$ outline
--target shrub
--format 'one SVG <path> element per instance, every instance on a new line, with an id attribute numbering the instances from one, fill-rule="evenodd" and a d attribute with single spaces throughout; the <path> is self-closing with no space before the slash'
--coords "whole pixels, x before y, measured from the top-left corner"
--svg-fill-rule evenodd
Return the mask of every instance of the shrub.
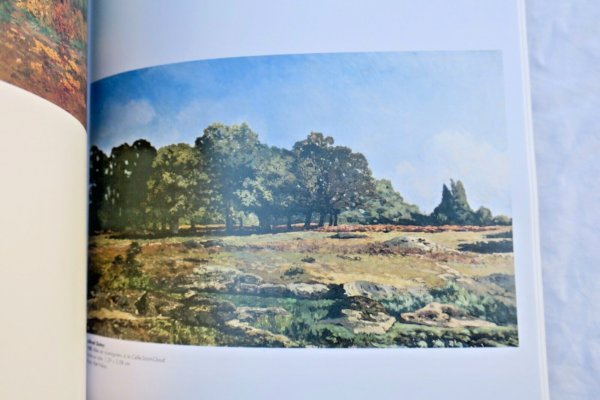
<path id="1" fill-rule="evenodd" d="M 125 258 L 121 255 L 117 255 L 109 267 L 104 272 L 99 282 L 101 287 L 109 290 L 129 288 L 136 289 L 143 289 L 148 287 L 149 279 L 142 271 L 143 264 L 135 259 L 142 252 L 141 245 L 137 242 L 133 242 L 127 250 Z"/>
<path id="2" fill-rule="evenodd" d="M 512 240 L 505 240 L 501 241 L 481 242 L 461 244 L 459 246 L 459 250 L 464 251 L 479 253 L 513 253 L 513 244 Z"/>

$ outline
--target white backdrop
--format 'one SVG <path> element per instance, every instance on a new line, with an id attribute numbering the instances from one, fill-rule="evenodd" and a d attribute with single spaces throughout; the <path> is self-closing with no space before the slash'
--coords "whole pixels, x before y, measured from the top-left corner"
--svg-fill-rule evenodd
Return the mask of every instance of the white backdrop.
<path id="1" fill-rule="evenodd" d="M 600 214 L 599 209 L 600 189 L 600 4 L 597 0 L 526 0 L 536 155 L 539 193 L 542 257 L 550 391 L 552 400 L 600 399 Z"/>

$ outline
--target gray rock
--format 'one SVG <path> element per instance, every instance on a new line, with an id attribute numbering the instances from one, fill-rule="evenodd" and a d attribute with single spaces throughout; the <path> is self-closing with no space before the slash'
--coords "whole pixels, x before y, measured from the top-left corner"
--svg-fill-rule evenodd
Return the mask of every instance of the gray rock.
<path id="1" fill-rule="evenodd" d="M 147 317 L 165 316 L 170 314 L 175 310 L 183 306 L 183 304 L 167 295 L 160 293 L 146 292 L 136 304 L 139 315 Z"/>
<path id="2" fill-rule="evenodd" d="M 195 240 L 190 240 L 183 242 L 182 241 L 182 245 L 186 247 L 188 249 L 207 248 L 214 247 L 220 248 L 225 247 L 225 243 L 221 240 L 215 239 L 217 240 L 207 240 L 203 241 Z"/>
<path id="3" fill-rule="evenodd" d="M 510 293 L 516 293 L 515 283 L 515 279 L 514 275 L 503 274 L 499 273 L 495 273 L 482 278 L 479 280 L 482 282 L 495 284 Z"/>
<path id="4" fill-rule="evenodd" d="M 441 249 L 438 245 L 425 239 L 409 236 L 399 236 L 392 239 L 382 242 L 392 248 L 403 249 L 413 249 L 425 251 L 429 251 Z"/>
<path id="5" fill-rule="evenodd" d="M 286 297 L 290 294 L 286 285 L 280 284 L 265 283 L 259 286 L 257 293 L 260 295 L 267 297 Z"/>
<path id="6" fill-rule="evenodd" d="M 236 285 L 235 285 L 233 289 L 233 292 L 237 294 L 254 295 L 258 294 L 258 290 L 259 286 L 254 284 L 240 283 Z"/>
<path id="7" fill-rule="evenodd" d="M 286 310 L 282 308 L 278 307 L 257 308 L 255 307 L 239 307 L 236 311 L 237 320 L 244 321 L 254 320 L 260 317 L 268 316 L 285 315 L 291 314 Z"/>
<path id="8" fill-rule="evenodd" d="M 257 285 L 263 282 L 259 276 L 252 274 L 244 273 L 234 268 L 215 265 L 208 265 L 206 266 L 200 266 L 194 269 L 193 277 L 191 279 L 191 283 L 185 286 L 186 289 L 193 289 L 197 291 L 207 292 L 226 293 L 235 292 L 240 293 L 240 288 L 246 288 L 249 292 L 253 292 L 250 286 L 244 285 Z"/>
<path id="9" fill-rule="evenodd" d="M 379 303 L 371 299 L 364 297 L 357 296 L 345 299 L 335 304 L 331 309 L 326 318 L 319 322 L 326 324 L 340 325 L 347 329 L 354 334 L 376 334 L 381 335 L 389 331 L 396 321 L 396 319 L 387 313 L 384 307 Z"/>
<path id="10" fill-rule="evenodd" d="M 356 281 L 352 282 L 349 282 L 343 285 L 345 295 L 349 297 L 357 296 L 361 296 L 376 300 L 389 300 L 394 298 L 401 294 L 399 290 L 392 286 L 388 285 L 378 284 L 366 281 Z"/>
<path id="11" fill-rule="evenodd" d="M 287 284 L 287 288 L 292 295 L 299 298 L 306 299 L 321 299 L 326 298 L 330 295 L 330 290 L 327 285 L 321 284 L 297 283 Z"/>
<path id="12" fill-rule="evenodd" d="M 259 329 L 252 326 L 249 323 L 236 319 L 226 322 L 225 327 L 232 333 L 238 335 L 242 335 L 247 338 L 250 339 L 253 346 L 268 347 L 298 347 L 298 345 L 286 336 L 272 333 L 266 330 Z"/>
<path id="13" fill-rule="evenodd" d="M 230 302 L 223 300 L 196 295 L 184 300 L 185 307 L 179 308 L 175 310 L 171 313 L 171 317 L 185 324 L 193 326 L 201 326 L 212 327 L 221 325 L 235 317 L 236 307 Z"/>
<path id="14" fill-rule="evenodd" d="M 470 316 L 460 309 L 452 305 L 433 302 L 426 306 L 412 313 L 404 313 L 400 315 L 404 322 L 429 326 L 435 327 L 454 328 L 481 327 L 496 327 L 496 324 L 476 318 Z"/>

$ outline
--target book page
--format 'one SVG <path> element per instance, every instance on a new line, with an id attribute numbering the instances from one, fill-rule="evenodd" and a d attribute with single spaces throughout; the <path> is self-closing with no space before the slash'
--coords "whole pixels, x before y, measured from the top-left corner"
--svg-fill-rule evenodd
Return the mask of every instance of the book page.
<path id="1" fill-rule="evenodd" d="M 151 8 L 108 1 L 95 5 L 91 100 L 88 323 L 88 397 L 92 399 L 165 398 L 340 398 L 397 397 L 400 390 L 411 398 L 547 399 L 535 185 L 522 2 L 377 2 L 305 2 L 301 4 L 262 2 L 156 2 Z"/>
<path id="2" fill-rule="evenodd" d="M 86 263 L 86 192 L 87 156 L 86 152 L 87 24 L 87 0 L 5 0 L 0 2 L 0 176 L 2 195 L 0 202 L 0 239 L 2 254 L 0 269 L 1 332 L 0 337 L 0 399 L 53 399 L 60 400 L 81 399 L 85 397 L 85 307 Z"/>

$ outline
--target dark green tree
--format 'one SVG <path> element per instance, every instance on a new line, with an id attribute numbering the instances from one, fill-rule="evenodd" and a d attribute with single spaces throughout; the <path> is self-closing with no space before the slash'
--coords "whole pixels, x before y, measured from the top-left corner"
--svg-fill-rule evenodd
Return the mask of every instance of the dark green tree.
<path id="1" fill-rule="evenodd" d="M 148 211 L 155 220 L 160 220 L 163 228 L 168 224 L 172 233 L 177 235 L 179 228 L 180 218 L 188 218 L 193 214 L 198 203 L 197 194 L 201 192 L 200 188 L 206 181 L 206 177 L 198 167 L 198 158 L 196 152 L 190 145 L 183 143 L 160 148 L 153 164 L 153 171 L 148 183 Z"/>
<path id="2" fill-rule="evenodd" d="M 298 193 L 296 197 L 296 210 L 305 215 L 305 229 L 309 228 L 313 213 L 319 213 L 319 226 L 323 226 L 327 215 L 330 214 L 330 223 L 335 225 L 339 214 L 344 210 L 356 208 L 367 201 L 374 193 L 374 181 L 366 158 L 360 153 L 354 153 L 350 148 L 342 146 L 334 146 L 334 139 L 319 132 L 312 132 L 305 140 L 295 143 L 293 149 L 297 159 L 295 171 L 298 182 Z"/>
<path id="3" fill-rule="evenodd" d="M 474 217 L 476 224 L 477 225 L 482 226 L 486 226 L 493 225 L 493 216 L 491 210 L 485 207 L 481 206 L 475 213 Z"/>
<path id="4" fill-rule="evenodd" d="M 293 147 L 293 151 L 297 157 L 296 166 L 296 176 L 298 180 L 298 194 L 296 204 L 296 211 L 305 215 L 304 229 L 308 229 L 312 220 L 313 213 L 317 211 L 324 211 L 324 207 L 321 202 L 326 185 L 325 176 L 330 162 L 329 157 L 329 148 L 334 144 L 334 139 L 319 132 L 311 132 L 305 140 L 296 142 Z"/>
<path id="5" fill-rule="evenodd" d="M 102 213 L 106 199 L 106 194 L 108 183 L 108 158 L 106 154 L 95 146 L 90 149 L 89 168 L 89 230 L 94 231 L 99 230 L 104 228 Z"/>
<path id="6" fill-rule="evenodd" d="M 339 214 L 345 210 L 352 210 L 364 205 L 375 196 L 375 183 L 367 161 L 363 154 L 359 153 L 354 153 L 350 148 L 342 146 L 336 146 L 328 149 L 329 157 L 329 167 L 326 172 L 325 177 L 325 181 L 319 202 L 321 204 L 319 226 L 323 226 L 325 213 L 330 215 L 330 225 L 337 226 Z"/>
<path id="7" fill-rule="evenodd" d="M 350 211 L 346 211 L 340 216 L 344 223 L 369 225 L 374 224 L 400 224 L 417 223 L 415 217 L 421 214 L 418 206 L 406 203 L 400 193 L 394 190 L 392 183 L 386 179 L 380 179 L 375 181 L 375 195 L 371 198 L 362 206 Z"/>
<path id="8" fill-rule="evenodd" d="M 442 202 L 434 210 L 431 217 L 439 224 L 446 224 L 469 225 L 475 222 L 474 212 L 468 202 L 465 188 L 461 181 L 454 182 L 454 180 L 451 180 L 451 190 L 444 183 L 442 194 Z"/>
<path id="9" fill-rule="evenodd" d="M 225 219 L 226 229 L 230 233 L 233 229 L 233 220 L 232 216 L 235 211 L 237 197 L 235 193 L 242 189 L 245 181 L 254 178 L 255 166 L 260 145 L 257 134 L 253 132 L 247 124 L 227 126 L 220 123 L 214 123 L 205 129 L 203 135 L 195 140 L 195 146 L 200 162 L 206 166 L 206 171 L 209 181 L 209 187 L 213 197 L 213 201 L 218 201 L 217 207 Z"/>
<path id="10" fill-rule="evenodd" d="M 288 221 L 288 228 L 290 228 L 291 216 L 295 202 L 296 180 L 294 169 L 295 158 L 293 153 L 287 150 L 263 145 L 259 147 L 254 165 L 255 172 L 243 182 L 242 188 L 235 192 L 244 211 L 255 214 L 259 219 L 261 231 L 270 231 L 272 222 L 279 217 L 286 216 Z"/>

